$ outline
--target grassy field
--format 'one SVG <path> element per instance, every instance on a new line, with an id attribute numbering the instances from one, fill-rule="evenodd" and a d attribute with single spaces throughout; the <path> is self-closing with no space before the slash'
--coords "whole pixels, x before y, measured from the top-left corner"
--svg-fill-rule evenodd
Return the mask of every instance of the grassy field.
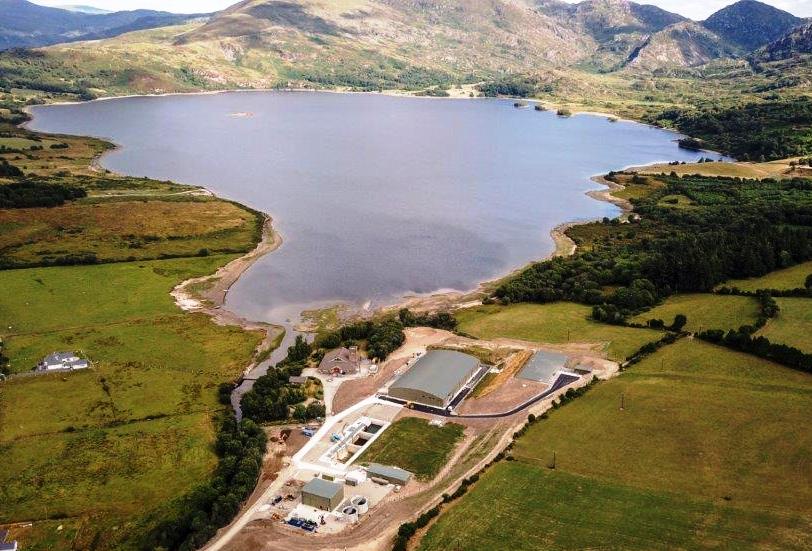
<path id="1" fill-rule="evenodd" d="M 661 319 L 669 326 L 677 314 L 685 314 L 688 321 L 684 329 L 693 332 L 710 329 L 731 329 L 755 322 L 759 313 L 759 307 L 757 301 L 752 297 L 725 296 L 710 294 L 687 294 L 671 296 L 663 304 L 633 318 L 632 322 L 645 324 L 649 319 Z"/>
<path id="2" fill-rule="evenodd" d="M 658 174 L 675 172 L 679 175 L 688 175 L 721 176 L 747 178 L 777 178 L 793 176 L 788 159 L 763 163 L 743 162 L 726 162 L 690 163 L 677 165 L 657 164 L 639 168 L 635 170 L 642 174 Z"/>
<path id="3" fill-rule="evenodd" d="M 655 491 L 647 491 L 521 462 L 502 462 L 485 474 L 468 495 L 441 517 L 440 522 L 429 530 L 420 547 L 423 551 L 487 551 L 498 549 L 529 551 L 556 549 L 645 550 L 704 549 L 806 549 L 805 544 L 796 537 L 807 522 L 798 515 L 742 509 L 721 501 L 711 502 Z"/>
<path id="4" fill-rule="evenodd" d="M 67 255 L 94 254 L 99 260 L 114 261 L 152 259 L 164 256 L 196 256 L 204 250 L 211 254 L 222 252 L 245 252 L 252 248 L 262 224 L 262 218 L 245 209 L 222 200 L 180 200 L 82 202 L 72 203 L 49 209 L 16 209 L 0 210 L 0 256 L 8 262 L 18 265 L 26 265 L 54 260 Z"/>
<path id="5" fill-rule="evenodd" d="M 597 323 L 588 319 L 591 309 L 587 306 L 571 303 L 562 302 L 550 304 L 520 304 L 508 306 L 483 306 L 460 311 L 457 315 L 460 330 L 480 338 L 489 339 L 502 337 L 544 343 L 558 344 L 570 342 L 575 343 L 593 343 L 601 347 L 611 359 L 624 359 L 643 345 L 661 338 L 661 333 L 652 330 L 634 329 Z"/>
<path id="6" fill-rule="evenodd" d="M 807 353 L 812 353 L 812 300 L 801 298 L 775 298 L 781 310 L 777 317 L 768 321 L 767 326 L 758 333 L 768 338 L 773 342 L 786 344 L 797 348 Z"/>
<path id="7" fill-rule="evenodd" d="M 358 460 L 364 463 L 377 463 L 396 466 L 412 472 L 419 480 L 431 480 L 442 468 L 462 435 L 464 428 L 460 425 L 453 423 L 447 423 L 442 427 L 430 426 L 426 420 L 407 416 L 395 422 L 376 440 L 369 447 Z"/>
<path id="8" fill-rule="evenodd" d="M 116 514 L 137 517 L 147 508 L 152 508 L 186 491 L 196 483 L 205 479 L 216 463 L 216 458 L 207 448 L 215 433 L 209 415 L 198 413 L 133 423 L 111 428 L 99 428 L 35 437 L 27 437 L 0 443 L 7 467 L 1 475 L 0 497 L 4 504 L 1 520 L 34 520 L 50 518 Z"/>
<path id="9" fill-rule="evenodd" d="M 198 258 L 68 267 L 0 271 L 0 285 L 4 290 L 0 303 L 0 319 L 7 320 L 0 332 L 0 336 L 13 336 L 45 333 L 89 326 L 94 327 L 180 314 L 168 293 L 179 281 L 211 273 L 234 257 L 229 255 Z M 16 346 L 9 340 L 9 346 Z"/>
<path id="10" fill-rule="evenodd" d="M 812 376 L 698 341 L 683 340 L 656 353 L 617 378 L 607 381 L 537 424 L 515 443 L 516 462 L 500 465 L 486 474 L 471 494 L 452 507 L 429 532 L 421 549 L 489 549 L 497 541 L 512 549 L 599 549 L 808 549 L 812 508 L 812 434 L 807 428 L 807 413 L 812 403 Z M 625 399 L 625 410 L 619 410 L 621 394 Z M 556 470 L 549 470 L 555 452 Z"/>
<path id="11" fill-rule="evenodd" d="M 132 534 L 133 524 L 143 514 L 163 505 L 207 478 L 217 461 L 210 447 L 214 432 L 212 414 L 223 407 L 217 403 L 217 384 L 236 378 L 249 361 L 262 335 L 212 324 L 206 316 L 180 313 L 168 293 L 181 279 L 210 273 L 233 257 L 223 255 L 215 257 L 73 267 L 27 269 L 0 272 L 0 284 L 7 291 L 0 300 L 0 317 L 9 324 L 1 331 L 13 371 L 27 371 L 44 355 L 55 350 L 79 350 L 94 362 L 92 371 L 17 378 L 0 385 L 0 441 L 5 467 L 0 473 L 0 522 L 47 519 L 62 514 L 68 523 L 79 523 L 86 537 L 97 535 L 106 544 Z M 27 549 L 69 549 L 68 535 L 50 534 L 40 527 L 22 537 Z M 125 523 L 127 530 L 103 533 L 105 527 Z M 45 541 L 57 542 L 47 548 Z"/>
<path id="12" fill-rule="evenodd" d="M 53 140 L 36 140 L 18 137 L 0 137 L 0 150 L 5 149 L 25 150 L 34 147 L 50 148 L 51 145 L 61 143 Z"/>
<path id="13" fill-rule="evenodd" d="M 761 289 L 787 289 L 804 288 L 805 279 L 812 273 L 812 261 L 796 265 L 792 267 L 770 273 L 761 277 L 742 280 L 730 280 L 724 283 L 724 286 L 731 287 L 736 287 L 742 290 L 753 291 Z"/>

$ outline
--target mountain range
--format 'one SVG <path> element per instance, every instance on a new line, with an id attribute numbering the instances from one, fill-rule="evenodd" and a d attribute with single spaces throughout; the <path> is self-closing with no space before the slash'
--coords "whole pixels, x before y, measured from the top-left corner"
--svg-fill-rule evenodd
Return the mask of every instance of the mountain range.
<path id="1" fill-rule="evenodd" d="M 112 37 L 133 31 L 184 23 L 201 17 L 200 14 L 186 15 L 150 10 L 139 10 L 112 12 L 107 12 L 84 6 L 66 6 L 62 8 L 54 8 L 37 5 L 25 0 L 0 0 L 0 50 L 9 48 L 45 46 L 60 43 Z"/>
<path id="2" fill-rule="evenodd" d="M 59 66 L 59 81 L 69 80 L 78 59 L 82 81 L 107 93 L 112 89 L 143 92 L 198 89 L 210 87 L 273 87 L 295 82 L 359 88 L 403 87 L 412 88 L 521 74 L 543 75 L 561 68 L 576 69 L 585 73 L 658 73 L 702 66 L 719 61 L 753 62 L 786 59 L 812 51 L 808 21 L 755 0 L 740 0 L 699 23 L 662 9 L 625 0 L 585 0 L 575 5 L 557 0 L 341 0 L 245 0 L 205 19 L 154 12 L 120 12 L 92 15 L 36 6 L 24 0 L 0 0 L 0 45 L 30 45 L 117 35 L 136 28 L 152 28 L 93 43 L 62 44 L 41 50 L 41 55 Z"/>

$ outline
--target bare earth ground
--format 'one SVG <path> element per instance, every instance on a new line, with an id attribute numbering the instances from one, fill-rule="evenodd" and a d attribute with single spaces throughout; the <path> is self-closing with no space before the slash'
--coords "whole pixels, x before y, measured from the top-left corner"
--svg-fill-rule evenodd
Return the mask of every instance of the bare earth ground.
<path id="1" fill-rule="evenodd" d="M 448 464 L 432 483 L 424 484 L 412 482 L 399 494 L 371 510 L 361 523 L 338 534 L 325 535 L 311 534 L 286 527 L 279 522 L 265 520 L 255 521 L 247 525 L 225 548 L 230 551 L 250 549 L 266 551 L 315 550 L 330 550 L 353 549 L 359 551 L 368 551 L 387 548 L 400 523 L 413 516 L 418 511 L 431 506 L 440 499 L 443 492 L 456 486 L 470 469 L 478 470 L 509 441 L 512 431 L 501 425 L 482 435 L 466 435 Z"/>

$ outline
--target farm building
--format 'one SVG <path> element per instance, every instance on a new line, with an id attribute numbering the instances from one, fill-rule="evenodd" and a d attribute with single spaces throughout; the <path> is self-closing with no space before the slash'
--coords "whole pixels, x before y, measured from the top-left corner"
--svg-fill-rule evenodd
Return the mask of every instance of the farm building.
<path id="1" fill-rule="evenodd" d="M 56 352 L 46 356 L 37 367 L 42 371 L 72 370 L 85 369 L 89 367 L 89 362 L 81 358 L 72 352 Z"/>
<path id="2" fill-rule="evenodd" d="M 340 505 L 344 497 L 343 492 L 343 486 L 339 484 L 318 478 L 314 478 L 307 483 L 302 489 L 302 504 L 307 505 L 325 511 L 332 511 Z"/>
<path id="3" fill-rule="evenodd" d="M 366 467 L 367 475 L 371 478 L 377 478 L 385 480 L 390 483 L 403 486 L 411 479 L 412 475 L 410 472 L 393 466 L 386 466 L 374 463 Z"/>
<path id="4" fill-rule="evenodd" d="M 399 399 L 440 408 L 447 408 L 454 398 L 479 369 L 480 364 L 478 359 L 465 353 L 448 350 L 431 350 L 421 358 L 404 374 L 389 387 L 389 395 Z"/>
<path id="5" fill-rule="evenodd" d="M 354 374 L 358 372 L 360 365 L 360 358 L 357 347 L 339 348 L 326 353 L 319 365 L 319 372 L 326 375 L 337 375 Z"/>

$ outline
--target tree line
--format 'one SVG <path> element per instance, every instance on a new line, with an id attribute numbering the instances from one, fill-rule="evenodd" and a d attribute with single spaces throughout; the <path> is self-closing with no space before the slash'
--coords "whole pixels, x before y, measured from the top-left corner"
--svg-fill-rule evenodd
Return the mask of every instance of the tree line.
<path id="1" fill-rule="evenodd" d="M 139 547 L 145 551 L 160 549 L 183 551 L 193 551 L 200 548 L 215 535 L 218 529 L 228 524 L 236 516 L 242 504 L 254 490 L 260 474 L 266 446 L 265 432 L 253 421 L 245 419 L 239 422 L 230 414 L 220 424 L 215 444 L 215 451 L 218 457 L 218 465 L 212 478 L 172 504 L 171 510 L 175 512 L 165 519 L 166 511 L 162 510 L 154 515 L 160 515 L 160 520 L 148 533 Z"/>
<path id="2" fill-rule="evenodd" d="M 494 292 L 494 299 L 504 302 L 550 302 L 566 300 L 597 306 L 594 312 L 596 319 L 616 323 L 659 302 L 676 292 L 708 292 L 723 281 L 757 276 L 812 259 L 812 182 L 804 180 L 763 181 L 693 176 L 682 178 L 672 175 L 658 177 L 664 186 L 633 202 L 636 216 L 622 224 L 608 219 L 569 231 L 580 247 L 574 256 L 535 263 L 502 284 Z M 660 203 L 663 197 L 680 194 L 691 200 L 691 208 L 679 208 Z"/>

